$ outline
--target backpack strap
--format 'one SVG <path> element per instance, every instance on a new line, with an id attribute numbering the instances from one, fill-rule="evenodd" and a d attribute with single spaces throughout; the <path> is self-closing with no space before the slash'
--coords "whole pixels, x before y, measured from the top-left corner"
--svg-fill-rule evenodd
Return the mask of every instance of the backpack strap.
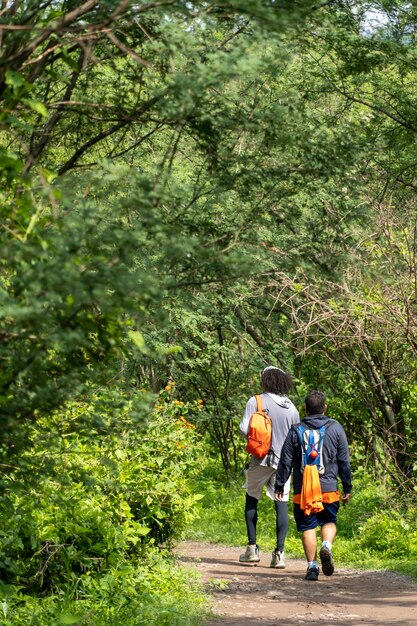
<path id="1" fill-rule="evenodd" d="M 296 432 L 301 445 L 302 445 L 303 441 L 303 433 L 308 430 L 317 430 L 320 434 L 324 435 L 327 428 L 330 423 L 336 421 L 328 417 L 328 420 L 318 428 L 309 427 L 304 423 L 302 421 L 296 424 L 293 424 L 292 427 Z"/>
<path id="2" fill-rule="evenodd" d="M 256 398 L 257 406 L 257 411 L 263 412 L 264 410 L 263 406 L 262 399 L 261 395 L 256 395 L 255 398 Z"/>

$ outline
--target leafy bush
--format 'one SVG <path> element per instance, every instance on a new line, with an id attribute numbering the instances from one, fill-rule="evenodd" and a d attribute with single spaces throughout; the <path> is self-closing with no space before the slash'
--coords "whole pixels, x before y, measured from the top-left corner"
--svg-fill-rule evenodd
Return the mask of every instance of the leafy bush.
<path id="1" fill-rule="evenodd" d="M 111 626 L 122 623 L 131 626 L 189 626 L 201 623 L 201 618 L 208 610 L 208 604 L 201 585 L 195 576 L 188 570 L 180 568 L 164 553 L 152 547 L 147 553 L 147 558 L 138 565 L 130 563 L 126 560 L 100 576 L 90 576 L 88 572 L 79 578 L 77 599 L 62 593 L 41 598 L 18 592 L 3 602 L 4 619 L 0 620 L 4 626 L 20 626 L 25 623 L 35 626 L 54 626 L 69 624 L 88 626 Z"/>
<path id="2" fill-rule="evenodd" d="M 193 426 L 181 413 L 199 411 L 197 402 L 192 407 L 172 399 L 173 384 L 160 392 L 145 429 L 130 418 L 128 402 L 117 417 L 117 426 L 107 432 L 82 434 L 74 425 L 78 414 L 89 409 L 74 406 L 66 415 L 39 421 L 31 432 L 32 448 L 22 455 L 20 466 L 12 472 L 0 502 L 0 575 L 4 585 L 3 596 L 8 598 L 9 614 L 23 615 L 26 609 L 39 617 L 30 623 L 51 624 L 58 614 L 75 603 L 83 617 L 82 623 L 111 624 L 111 615 L 137 614 L 131 624 L 176 624 L 173 613 L 179 594 L 185 594 L 186 574 L 177 570 L 162 554 L 182 532 L 194 515 L 194 505 L 201 496 L 191 492 L 188 482 L 189 472 L 195 473 L 201 451 L 201 444 Z M 202 603 L 201 592 L 196 590 L 197 605 Z M 40 605 L 35 594 L 46 596 Z M 26 473 L 32 466 L 32 476 Z"/>
<path id="3" fill-rule="evenodd" d="M 338 515 L 338 535 L 347 538 L 357 538 L 360 529 L 373 515 L 386 508 L 387 503 L 386 492 L 385 488 L 379 483 L 355 478 L 353 491 L 349 503 L 345 506 L 341 506 Z"/>
<path id="4" fill-rule="evenodd" d="M 417 529 L 415 521 L 415 508 L 413 512 L 407 512 L 401 513 L 394 510 L 377 512 L 359 528 L 359 542 L 362 547 L 383 557 L 395 559 L 408 558 L 415 559 L 417 556 Z"/>

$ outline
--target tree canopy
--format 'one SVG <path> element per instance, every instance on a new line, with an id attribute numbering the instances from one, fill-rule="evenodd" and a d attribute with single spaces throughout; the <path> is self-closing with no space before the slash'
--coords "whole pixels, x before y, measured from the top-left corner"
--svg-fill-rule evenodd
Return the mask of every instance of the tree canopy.
<path id="1" fill-rule="evenodd" d="M 416 472 L 416 287 L 415 148 L 416 8 L 402 1 L 234 0 L 229 2 L 70 0 L 3 0 L 0 12 L 0 195 L 2 211 L 0 273 L 0 403 L 2 419 L 0 454 L 5 509 L 15 511 L 7 531 L 17 540 L 21 486 L 33 478 L 34 467 L 42 474 L 42 503 L 46 502 L 62 472 L 62 458 L 70 459 L 66 486 L 83 508 L 86 526 L 105 544 L 103 528 L 89 517 L 87 502 L 91 483 L 116 520 L 117 505 L 125 512 L 119 538 L 123 555 L 145 543 L 169 542 L 173 538 L 176 516 L 182 529 L 188 514 L 176 499 L 166 498 L 162 514 L 155 505 L 168 481 L 166 462 L 180 494 L 193 500 L 182 477 L 195 460 L 201 440 L 231 481 L 243 464 L 244 450 L 236 429 L 247 396 L 257 390 L 260 368 L 274 362 L 294 374 L 298 407 L 308 389 L 320 387 L 327 393 L 332 414 L 344 424 L 352 443 L 354 463 L 413 495 Z M 19 576 L 42 592 L 60 578 L 61 561 L 47 581 L 50 547 L 42 553 L 46 532 L 30 548 L 30 526 L 24 529 L 25 555 L 3 555 L 4 580 L 13 581 Z M 158 478 L 130 497 L 122 485 L 133 486 L 134 447 Z M 59 498 L 48 509 L 46 529 L 62 504 Z M 107 560 L 116 553 L 107 544 L 96 558 Z M 184 464 L 175 468 L 176 451 L 186 449 Z M 21 564 L 33 554 L 37 555 L 31 571 Z M 70 571 L 82 566 L 67 552 Z M 159 448 L 151 447 L 154 432 L 162 439 Z M 54 545 L 67 541 L 57 532 Z M 107 458 L 103 472 L 97 458 Z M 115 451 L 120 440 L 127 449 Z"/>

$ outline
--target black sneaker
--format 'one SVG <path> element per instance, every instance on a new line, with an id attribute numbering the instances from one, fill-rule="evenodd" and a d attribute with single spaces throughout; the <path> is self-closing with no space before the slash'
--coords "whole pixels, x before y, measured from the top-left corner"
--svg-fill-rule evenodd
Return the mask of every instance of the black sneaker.
<path id="1" fill-rule="evenodd" d="M 319 568 L 317 567 L 308 567 L 307 570 L 305 578 L 307 580 L 317 581 L 318 580 L 319 572 Z"/>
<path id="2" fill-rule="evenodd" d="M 322 547 L 320 551 L 320 557 L 322 568 L 323 574 L 327 576 L 331 576 L 334 572 L 334 566 L 333 561 L 332 554 L 331 550 L 327 547 Z"/>

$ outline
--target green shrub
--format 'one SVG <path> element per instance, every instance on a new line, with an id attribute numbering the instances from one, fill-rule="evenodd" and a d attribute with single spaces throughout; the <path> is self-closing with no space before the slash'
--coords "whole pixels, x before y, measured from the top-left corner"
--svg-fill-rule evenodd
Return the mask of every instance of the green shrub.
<path id="1" fill-rule="evenodd" d="M 387 508 L 387 501 L 386 490 L 382 485 L 375 482 L 371 483 L 366 481 L 353 479 L 353 492 L 348 504 L 340 507 L 338 518 L 338 533 L 339 537 L 352 538 L 357 538 L 360 527 L 376 513 Z"/>
<path id="2" fill-rule="evenodd" d="M 416 558 L 417 554 L 417 548 L 416 544 L 417 536 L 417 528 L 415 520 L 415 515 L 408 512 L 401 513 L 392 509 L 391 511 L 381 511 L 373 514 L 362 526 L 358 528 L 359 534 L 359 543 L 361 547 L 375 553 L 379 556 L 389 559 Z"/>
<path id="3" fill-rule="evenodd" d="M 158 396 L 146 428 L 141 428 L 130 418 L 128 404 L 114 419 L 118 425 L 108 432 L 83 434 L 73 426 L 79 412 L 87 408 L 73 406 L 67 415 L 40 420 L 31 432 L 32 447 L 21 457 L 20 464 L 10 476 L 0 502 L 0 575 L 8 613 L 7 624 L 31 623 L 49 626 L 54 623 L 113 624 L 116 616 L 119 624 L 125 617 L 129 624 L 148 625 L 188 624 L 205 609 L 201 590 L 193 583 L 195 590 L 188 592 L 189 574 L 167 561 L 167 550 L 193 517 L 195 505 L 201 496 L 191 491 L 188 477 L 200 465 L 201 443 L 192 425 L 182 414 L 199 410 L 198 403 L 188 406 L 172 397 L 174 385 L 170 385 Z M 195 604 L 192 611 L 185 596 Z M 192 615 L 187 622 L 186 609 Z"/>
<path id="4" fill-rule="evenodd" d="M 153 548 L 148 551 L 146 560 L 140 563 L 122 562 L 101 576 L 81 575 L 78 582 L 78 591 L 76 600 L 63 594 L 52 595 L 42 598 L 18 592 L 4 602 L 3 606 L 6 616 L 0 622 L 6 626 L 20 626 L 25 623 L 34 626 L 57 626 L 63 624 L 77 624 L 85 626 L 112 626 L 123 623 L 130 626 L 189 626 L 201 623 L 201 619 L 208 611 L 208 603 L 200 582 L 190 571 L 179 567 L 163 553 Z"/>

